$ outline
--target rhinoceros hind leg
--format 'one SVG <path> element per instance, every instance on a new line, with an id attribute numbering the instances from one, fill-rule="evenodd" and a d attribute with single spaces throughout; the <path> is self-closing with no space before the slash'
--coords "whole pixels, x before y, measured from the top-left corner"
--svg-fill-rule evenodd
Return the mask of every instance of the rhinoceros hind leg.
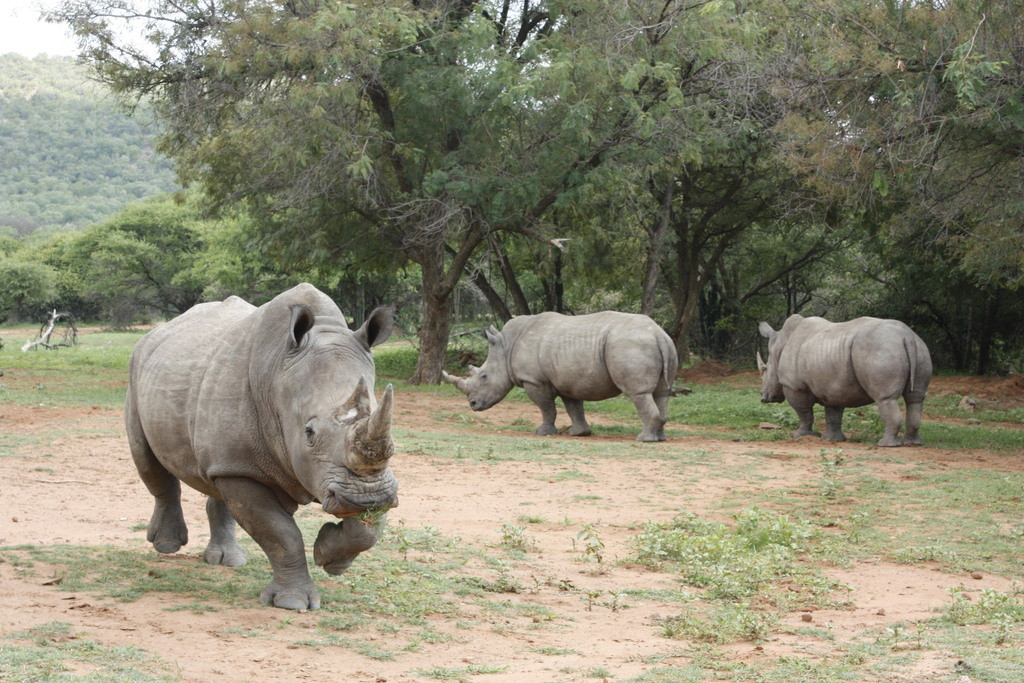
<path id="1" fill-rule="evenodd" d="M 923 402 L 919 401 L 906 403 L 906 427 L 904 437 L 904 445 L 920 445 L 923 443 L 919 433 L 921 422 L 923 406 Z"/>
<path id="2" fill-rule="evenodd" d="M 899 438 L 899 432 L 902 425 L 902 417 L 897 399 L 894 398 L 890 399 L 884 399 L 877 401 L 878 412 L 885 427 L 883 438 L 879 440 L 878 445 L 885 447 L 892 447 L 901 446 L 902 442 Z"/>
<path id="3" fill-rule="evenodd" d="M 158 499 L 155 503 L 153 513 L 147 529 L 147 539 L 158 553 L 167 554 L 176 552 L 184 545 L 188 544 L 188 533 L 179 499 L 171 501 L 162 501 Z M 180 494 L 180 484 L 175 480 L 177 486 Z"/>
<path id="4" fill-rule="evenodd" d="M 826 430 L 822 438 L 831 441 L 846 441 L 846 437 L 842 430 L 842 423 L 844 408 L 831 406 L 825 406 Z"/>
<path id="5" fill-rule="evenodd" d="M 644 428 L 637 437 L 637 441 L 646 442 L 666 441 L 664 430 L 665 420 L 662 416 L 658 405 L 652 394 L 640 394 L 631 397 L 643 424 Z"/>
<path id="6" fill-rule="evenodd" d="M 152 543 L 158 553 L 174 553 L 189 541 L 180 501 L 181 491 L 180 481 L 164 467 L 154 454 L 146 438 L 135 408 L 132 393 L 129 389 L 126 402 L 126 427 L 131 454 L 140 477 L 155 500 L 153 512 L 147 530 L 147 540 Z"/>
<path id="7" fill-rule="evenodd" d="M 583 402 L 579 400 L 562 397 L 566 411 L 572 422 L 568 432 L 572 436 L 588 436 L 593 433 L 585 417 Z"/>
<path id="8" fill-rule="evenodd" d="M 233 567 L 245 565 L 247 561 L 247 554 L 238 543 L 236 535 L 236 522 L 223 502 L 213 497 L 208 497 L 206 505 L 206 509 L 209 521 L 211 536 L 203 555 L 204 561 L 210 564 L 216 564 Z"/>

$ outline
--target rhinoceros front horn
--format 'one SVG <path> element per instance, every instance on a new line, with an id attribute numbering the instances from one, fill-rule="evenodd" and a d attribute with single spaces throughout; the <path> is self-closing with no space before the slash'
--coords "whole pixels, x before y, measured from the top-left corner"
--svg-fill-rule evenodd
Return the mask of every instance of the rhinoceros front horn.
<path id="1" fill-rule="evenodd" d="M 370 440 L 390 439 L 392 421 L 394 385 L 388 384 L 377 407 L 369 417 L 367 427 L 367 439 Z"/>
<path id="2" fill-rule="evenodd" d="M 394 453 L 394 444 L 391 437 L 394 387 L 390 384 L 386 387 L 380 402 L 375 410 L 355 427 L 353 442 L 353 456 L 355 461 L 363 466 L 375 469 L 383 467 Z"/>
<path id="3" fill-rule="evenodd" d="M 441 374 L 444 381 L 452 384 L 457 386 L 458 382 L 460 378 L 452 375 L 443 370 Z"/>

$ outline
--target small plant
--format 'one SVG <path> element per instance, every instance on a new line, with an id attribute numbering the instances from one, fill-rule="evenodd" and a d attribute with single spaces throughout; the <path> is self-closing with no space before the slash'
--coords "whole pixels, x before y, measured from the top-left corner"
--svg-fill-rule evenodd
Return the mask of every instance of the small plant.
<path id="1" fill-rule="evenodd" d="M 594 526 L 590 524 L 585 524 L 573 540 L 574 549 L 579 544 L 583 545 L 581 551 L 584 561 L 595 561 L 598 565 L 602 565 L 604 557 L 604 552 L 605 544 L 600 538 Z"/>
<path id="2" fill-rule="evenodd" d="M 584 590 L 582 599 L 586 602 L 586 611 L 593 611 L 593 607 L 602 594 L 602 590 Z"/>
<path id="3" fill-rule="evenodd" d="M 502 523 L 501 530 L 502 535 L 501 540 L 501 545 L 508 550 L 517 551 L 525 553 L 530 551 L 536 548 L 536 541 L 526 531 L 524 526 L 514 525 L 506 523 Z"/>
<path id="4" fill-rule="evenodd" d="M 832 500 L 836 499 L 842 491 L 842 485 L 838 480 L 839 468 L 845 463 L 845 457 L 841 448 L 823 448 L 820 452 L 820 460 L 823 472 L 821 483 L 821 494 L 825 499 Z"/>

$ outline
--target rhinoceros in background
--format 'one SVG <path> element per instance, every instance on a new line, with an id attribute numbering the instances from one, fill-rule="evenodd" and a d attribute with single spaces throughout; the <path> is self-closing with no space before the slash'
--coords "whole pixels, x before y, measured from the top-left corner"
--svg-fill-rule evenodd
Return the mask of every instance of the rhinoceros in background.
<path id="1" fill-rule="evenodd" d="M 146 537 L 160 553 L 173 553 L 188 541 L 180 500 L 180 481 L 209 496 L 206 505 L 211 535 L 203 557 L 206 562 L 231 566 L 244 565 L 247 557 L 235 538 L 235 519 L 267 554 L 273 571 L 272 581 L 261 591 L 260 602 L 297 610 L 320 607 L 319 592 L 308 572 L 303 537 L 292 516 L 299 505 L 318 501 L 326 512 L 344 519 L 340 524 L 324 524 L 314 546 L 315 561 L 333 574 L 344 571 L 356 554 L 374 545 L 377 531 L 354 516 L 367 509 L 389 509 L 397 504 L 397 483 L 389 465 L 394 448 L 390 432 L 394 389 L 388 385 L 378 406 L 372 392 L 376 369 L 369 348 L 386 340 L 394 325 L 391 309 L 376 309 L 361 328 L 351 331 L 335 302 L 309 284 L 300 284 L 257 308 L 236 297 L 199 305 L 143 336 L 132 353 L 125 412 L 127 431 L 134 463 L 156 502 Z"/>
<path id="2" fill-rule="evenodd" d="M 592 432 L 584 416 L 583 401 L 597 401 L 624 394 L 633 400 L 644 426 L 637 441 L 664 441 L 667 403 L 678 367 L 677 351 L 669 336 L 652 320 L 644 315 L 606 311 L 587 315 L 567 316 L 552 312 L 514 317 L 506 323 L 501 333 L 492 326 L 487 332 L 489 346 L 487 359 L 479 369 L 469 365 L 470 374 L 461 379 L 443 372 L 443 378 L 467 394 L 470 407 L 476 411 L 486 410 L 502 400 L 514 386 L 520 386 L 540 409 L 543 422 L 535 433 L 545 435 L 556 433 L 554 399 L 560 396 L 571 421 L 570 436 L 586 436 Z"/>
<path id="3" fill-rule="evenodd" d="M 918 445 L 923 403 L 932 374 L 932 364 L 926 344 L 904 323 L 894 320 L 863 317 L 840 323 L 833 323 L 823 318 L 791 315 L 777 332 L 766 322 L 760 322 L 759 332 L 768 339 L 768 362 L 763 362 L 758 351 L 757 361 L 762 380 L 762 403 L 788 401 L 798 415 L 799 425 L 793 437 L 812 435 L 813 405 L 817 402 L 825 407 L 826 431 L 823 438 L 836 441 L 846 440 L 842 430 L 843 409 L 875 403 L 886 429 L 879 446 Z M 904 397 L 907 422 L 904 441 L 898 438 L 902 420 L 898 399 Z"/>

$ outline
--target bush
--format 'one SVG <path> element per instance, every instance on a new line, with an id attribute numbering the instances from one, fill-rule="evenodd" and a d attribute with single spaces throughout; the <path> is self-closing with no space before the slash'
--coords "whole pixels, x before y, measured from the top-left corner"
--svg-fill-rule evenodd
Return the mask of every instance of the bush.
<path id="1" fill-rule="evenodd" d="M 0 322 L 10 318 L 17 320 L 38 320 L 55 296 L 55 275 L 51 268 L 41 264 L 23 261 L 11 258 L 0 258 Z"/>

